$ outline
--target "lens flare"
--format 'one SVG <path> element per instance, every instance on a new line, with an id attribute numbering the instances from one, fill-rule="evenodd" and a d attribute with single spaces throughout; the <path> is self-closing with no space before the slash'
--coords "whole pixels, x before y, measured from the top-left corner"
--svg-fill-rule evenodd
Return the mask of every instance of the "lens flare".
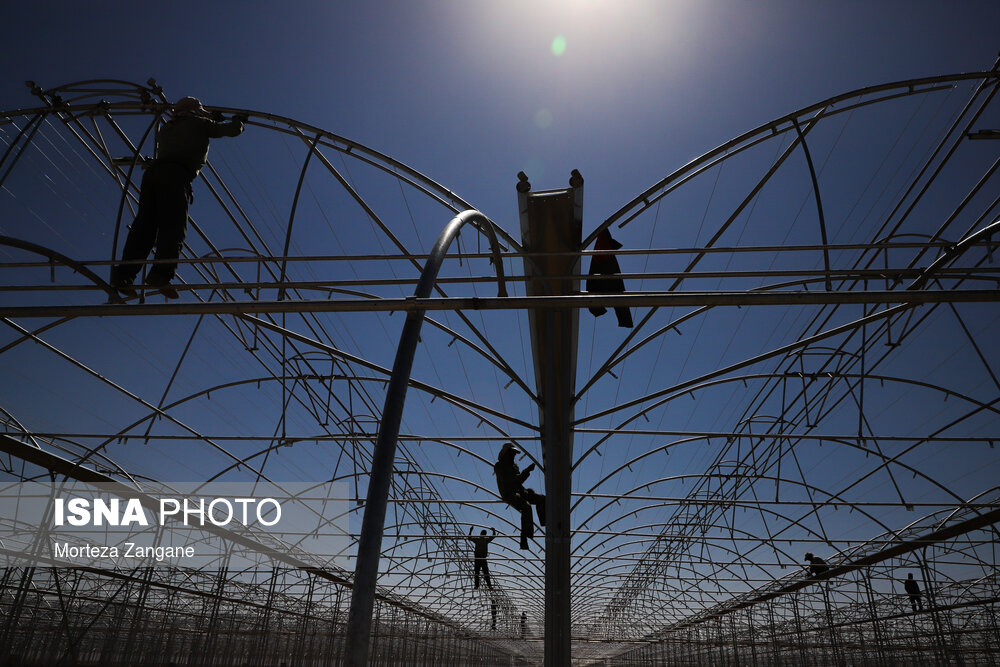
<path id="1" fill-rule="evenodd" d="M 561 56 L 565 52 L 566 48 L 566 38 L 562 35 L 557 35 L 553 40 L 551 44 L 551 49 L 552 53 L 556 56 Z"/>

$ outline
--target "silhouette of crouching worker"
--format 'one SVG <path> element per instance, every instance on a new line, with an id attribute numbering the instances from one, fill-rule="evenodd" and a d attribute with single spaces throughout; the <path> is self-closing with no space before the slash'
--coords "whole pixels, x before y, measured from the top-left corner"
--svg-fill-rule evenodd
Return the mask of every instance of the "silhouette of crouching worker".
<path id="1" fill-rule="evenodd" d="M 520 549 L 529 549 L 528 540 L 534 536 L 534 523 L 532 517 L 531 508 L 534 504 L 538 516 L 539 524 L 545 527 L 545 496 L 523 486 L 524 482 L 535 467 L 534 463 L 530 464 L 522 473 L 515 461 L 515 455 L 521 451 L 512 443 L 508 442 L 503 445 L 494 468 L 500 498 L 521 513 Z"/>
<path id="2" fill-rule="evenodd" d="M 912 573 L 908 573 L 908 577 L 904 582 L 904 588 L 909 598 L 913 612 L 922 611 L 922 603 L 920 587 L 914 578 Z"/>
<path id="3" fill-rule="evenodd" d="M 825 561 L 821 557 L 815 556 L 810 552 L 805 553 L 805 560 L 810 563 L 809 568 L 809 575 L 811 579 L 816 579 L 821 575 L 829 570 L 829 567 Z"/>
<path id="4" fill-rule="evenodd" d="M 488 537 L 486 529 L 481 531 L 478 537 L 472 535 L 473 528 L 471 526 L 468 539 L 474 543 L 474 588 L 478 590 L 480 583 L 480 572 L 482 572 L 487 587 L 492 589 L 492 586 L 488 564 L 488 549 L 489 543 L 493 541 L 497 534 L 496 529 L 493 527 L 493 535 Z"/>

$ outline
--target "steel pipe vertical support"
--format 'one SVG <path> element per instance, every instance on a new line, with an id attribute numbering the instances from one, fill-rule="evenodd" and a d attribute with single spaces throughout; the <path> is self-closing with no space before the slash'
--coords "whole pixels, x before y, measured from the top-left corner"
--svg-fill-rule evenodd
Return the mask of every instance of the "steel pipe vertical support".
<path id="1" fill-rule="evenodd" d="M 545 573 L 544 664 L 549 667 L 571 665 L 571 583 L 570 570 L 571 540 L 570 507 L 573 439 L 573 416 L 575 392 L 579 312 L 576 308 L 529 310 L 529 325 L 539 406 L 545 485 Z M 582 231 L 583 177 L 574 169 L 567 189 L 533 192 L 526 176 L 521 173 L 517 187 L 522 245 L 532 257 L 525 259 L 526 294 L 557 296 L 579 293 L 580 257 Z"/>
<path id="2" fill-rule="evenodd" d="M 373 456 L 356 562 L 355 576 L 348 621 L 345 664 L 355 667 L 366 667 L 368 660 L 372 616 L 388 496 L 391 485 L 397 440 L 411 371 L 421 328 L 425 315 L 422 309 L 407 313 L 391 373 Z M 498 296 L 506 296 L 501 255 L 492 222 L 477 210 L 467 210 L 454 217 L 444 228 L 428 258 L 415 291 L 414 298 L 429 298 L 449 245 L 464 225 L 472 223 L 488 237 L 498 282 Z"/>
<path id="3" fill-rule="evenodd" d="M 570 557 L 571 551 L 570 506 L 572 456 L 572 432 L 569 427 L 572 414 L 572 386 L 566 387 L 566 370 L 576 359 L 576 346 L 562 345 L 557 333 L 576 310 L 543 310 L 547 325 L 548 348 L 554 355 L 547 360 L 535 361 L 544 365 L 546 386 L 539 391 L 542 401 L 542 444 L 545 451 L 545 592 L 544 642 L 546 667 L 571 665 L 570 618 Z"/>

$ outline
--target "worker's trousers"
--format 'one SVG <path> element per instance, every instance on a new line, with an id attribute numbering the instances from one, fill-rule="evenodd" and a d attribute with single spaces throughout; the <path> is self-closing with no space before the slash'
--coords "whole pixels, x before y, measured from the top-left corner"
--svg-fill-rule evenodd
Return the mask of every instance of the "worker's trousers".
<path id="1" fill-rule="evenodd" d="M 126 239 L 122 255 L 123 263 L 115 266 L 112 272 L 112 283 L 132 283 L 155 244 L 156 249 L 154 260 L 177 260 L 185 237 L 189 203 L 191 196 L 191 171 L 182 165 L 156 161 L 147 169 L 142 180 L 137 214 Z M 160 282 L 170 282 L 176 270 L 176 262 L 165 261 L 154 265 L 148 274 Z"/>

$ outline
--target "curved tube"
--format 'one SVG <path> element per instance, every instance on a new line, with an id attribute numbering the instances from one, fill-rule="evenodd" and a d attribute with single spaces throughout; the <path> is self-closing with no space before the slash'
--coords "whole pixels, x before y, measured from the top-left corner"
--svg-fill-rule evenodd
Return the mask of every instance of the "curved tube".
<path id="1" fill-rule="evenodd" d="M 363 521 L 356 560 L 356 566 L 349 617 L 345 664 L 360 667 L 367 665 L 372 614 L 387 504 L 395 456 L 396 442 L 401 422 L 405 398 L 425 311 L 415 310 L 407 313 L 386 393 L 386 397 L 374 452 Z M 416 299 L 429 297 L 450 244 L 465 224 L 472 223 L 488 237 L 497 275 L 499 296 L 506 296 L 500 249 L 492 225 L 486 216 L 475 210 L 467 210 L 454 217 L 445 227 L 432 250 L 423 270 L 414 295 Z"/>
<path id="2" fill-rule="evenodd" d="M 826 290 L 832 291 L 832 284 L 829 276 L 830 266 L 830 262 L 828 244 L 825 220 L 816 171 L 811 156 L 806 140 L 805 135 L 796 119 L 792 117 L 792 123 L 798 135 L 805 157 L 811 178 L 813 187 L 813 191 L 816 204 L 823 248 L 824 266 L 827 272 L 826 283 Z"/>
<path id="3" fill-rule="evenodd" d="M 83 276 L 89 279 L 96 285 L 107 293 L 113 303 L 122 303 L 123 301 L 112 287 L 99 276 L 82 263 L 78 262 L 67 256 L 43 246 L 30 242 L 7 236 L 0 236 L 0 245 L 17 248 L 41 255 L 67 266 Z"/>

